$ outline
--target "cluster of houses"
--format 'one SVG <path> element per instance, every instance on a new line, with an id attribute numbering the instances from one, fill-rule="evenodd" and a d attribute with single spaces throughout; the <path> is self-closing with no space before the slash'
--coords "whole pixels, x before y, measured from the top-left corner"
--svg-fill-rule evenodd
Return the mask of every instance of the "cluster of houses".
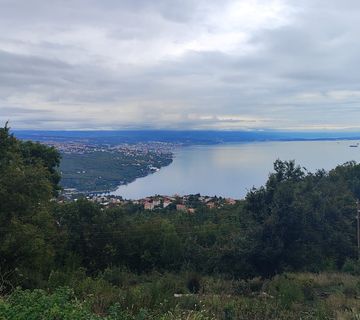
<path id="1" fill-rule="evenodd" d="M 172 155 L 174 149 L 179 146 L 179 144 L 160 142 L 136 143 L 131 144 L 123 143 L 115 145 L 90 143 L 79 140 L 69 141 L 52 141 L 50 140 L 43 142 L 47 145 L 55 148 L 62 153 L 69 154 L 83 154 L 95 152 L 119 152 L 123 153 L 128 156 L 136 156 L 140 154 L 146 154 L 150 153 L 161 154 L 165 154 Z"/>
<path id="2" fill-rule="evenodd" d="M 195 213 L 198 208 L 205 207 L 212 209 L 220 208 L 226 205 L 235 205 L 237 201 L 235 199 L 218 197 L 202 196 L 198 194 L 196 195 L 189 195 L 181 196 L 177 195 L 171 196 L 158 196 L 148 197 L 137 200 L 126 200 L 121 197 L 112 195 L 91 195 L 87 196 L 87 199 L 92 202 L 97 203 L 105 207 L 112 207 L 121 206 L 129 204 L 142 206 L 144 210 L 170 209 L 190 213 Z"/>
<path id="3" fill-rule="evenodd" d="M 109 147 L 110 152 L 111 151 L 122 152 L 126 154 L 126 155 L 137 154 L 141 153 L 144 154 L 150 153 L 163 154 L 167 154 L 172 155 L 173 152 L 175 148 L 179 146 L 179 144 L 163 142 L 150 142 L 142 143 L 140 142 L 138 143 L 131 144 L 125 143 Z"/>
<path id="4" fill-rule="evenodd" d="M 86 144 L 80 141 L 68 141 L 64 142 L 58 141 L 46 141 L 45 144 L 52 147 L 56 148 L 59 152 L 67 154 L 82 154 L 94 152 L 99 151 L 104 151 L 104 148 L 103 148 L 99 146 L 90 144 Z"/>

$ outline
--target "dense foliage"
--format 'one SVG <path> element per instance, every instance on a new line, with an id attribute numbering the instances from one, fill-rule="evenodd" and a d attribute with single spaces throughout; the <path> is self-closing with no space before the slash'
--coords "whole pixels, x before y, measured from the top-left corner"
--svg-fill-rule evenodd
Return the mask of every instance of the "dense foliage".
<path id="1" fill-rule="evenodd" d="M 355 197 L 358 190 L 360 173 L 359 166 L 351 162 L 338 167 L 330 172 L 319 171 L 313 174 L 305 171 L 291 162 L 275 161 L 275 172 L 271 174 L 265 186 L 249 192 L 245 200 L 234 206 L 228 206 L 216 211 L 200 207 L 194 215 L 165 210 L 149 213 L 134 207 L 124 207 L 104 210 L 98 206 L 84 200 L 55 207 L 54 216 L 64 237 L 62 263 L 69 261 L 77 261 L 79 267 L 84 267 L 90 272 L 95 272 L 112 265 L 125 267 L 137 272 L 146 272 L 151 270 L 170 271 L 188 269 L 207 274 L 219 273 L 238 277 L 267 276 L 286 271 L 310 271 L 337 270 L 342 267 L 346 259 L 355 257 L 356 250 L 355 207 Z"/>
<path id="2" fill-rule="evenodd" d="M 218 209 L 198 208 L 194 215 L 167 209 L 150 212 L 136 206 L 127 206 L 105 209 L 84 199 L 64 204 L 53 201 L 58 191 L 60 157 L 56 150 L 36 143 L 18 141 L 5 126 L 0 132 L 0 294 L 14 293 L 0 302 L 0 318 L 15 309 L 17 298 L 43 312 L 59 312 L 45 307 L 56 305 L 65 312 L 59 319 L 71 319 L 71 314 L 78 314 L 75 319 L 90 318 L 89 311 L 99 315 L 119 313 L 113 319 L 126 319 L 144 311 L 142 306 L 159 313 L 178 312 L 173 293 L 189 293 L 206 294 L 203 280 L 221 276 L 225 284 L 230 279 L 248 286 L 252 283 L 239 279 L 266 278 L 285 272 L 314 272 L 343 270 L 357 274 L 360 270 L 354 259 L 356 255 L 356 240 L 355 199 L 360 196 L 360 166 L 352 161 L 327 172 L 323 170 L 311 173 L 291 162 L 277 161 L 264 187 L 251 190 L 243 201 Z M 236 299 L 229 301 L 229 315 L 247 307 Z M 277 312 L 281 295 L 267 306 L 275 309 L 262 312 Z M 295 294 L 295 300 L 301 300 L 307 289 L 302 287 Z M 18 285 L 27 290 L 37 288 L 46 291 L 13 291 Z M 183 303 L 194 306 L 189 310 L 199 311 L 198 320 L 204 315 L 189 301 Z M 239 288 L 230 295 L 242 294 Z M 32 312 L 25 308 L 21 314 Z M 237 307 L 231 303 L 241 303 Z"/>
<path id="3" fill-rule="evenodd" d="M 39 283 L 44 275 L 48 274 L 54 266 L 54 258 L 56 254 L 54 246 L 57 235 L 55 227 L 56 222 L 50 209 L 50 199 L 57 194 L 59 177 L 55 167 L 59 164 L 59 157 L 56 150 L 37 144 L 19 141 L 9 134 L 9 129 L 6 127 L 0 130 L 0 244 L 0 272 L 2 280 L 9 286 L 19 283 L 32 286 Z"/>

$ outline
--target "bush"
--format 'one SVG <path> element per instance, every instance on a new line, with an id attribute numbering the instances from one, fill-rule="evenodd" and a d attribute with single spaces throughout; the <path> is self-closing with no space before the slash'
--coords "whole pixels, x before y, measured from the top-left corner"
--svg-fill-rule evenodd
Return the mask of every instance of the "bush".
<path id="1" fill-rule="evenodd" d="M 285 274 L 286 275 L 277 276 L 273 279 L 269 285 L 270 293 L 275 296 L 281 307 L 285 309 L 289 309 L 294 303 L 302 303 L 304 300 L 304 294 L 303 289 L 299 281 L 295 279 L 289 277 Z"/>
<path id="2" fill-rule="evenodd" d="M 236 318 L 236 307 L 234 302 L 233 301 L 228 303 L 224 306 L 224 320 L 235 320 Z"/>
<path id="3" fill-rule="evenodd" d="M 344 264 L 342 268 L 342 271 L 348 273 L 352 274 L 353 275 L 360 275 L 360 263 L 358 260 L 348 259 L 347 259 Z"/>
<path id="4" fill-rule="evenodd" d="M 194 294 L 200 293 L 199 292 L 201 287 L 200 282 L 200 277 L 198 275 L 194 274 L 191 274 L 187 282 L 187 287 L 190 292 Z"/>
<path id="5" fill-rule="evenodd" d="M 191 310 L 198 311 L 201 309 L 200 301 L 197 296 L 189 295 L 188 295 L 180 298 L 178 305 L 181 309 L 187 310 Z"/>
<path id="6" fill-rule="evenodd" d="M 256 277 L 256 278 L 251 279 L 247 281 L 249 288 L 251 292 L 260 292 L 262 290 L 264 283 L 264 282 L 260 277 Z"/>
<path id="7" fill-rule="evenodd" d="M 80 297 L 87 301 L 90 306 L 92 311 L 98 314 L 105 314 L 108 310 L 110 306 L 119 301 L 122 291 L 118 288 L 113 286 L 109 283 L 103 279 L 97 279 L 87 278 L 79 283 L 75 291 Z"/>
<path id="8" fill-rule="evenodd" d="M 106 268 L 102 274 L 101 277 L 105 280 L 112 284 L 120 287 L 122 286 L 133 285 L 137 283 L 136 276 L 125 268 L 122 268 L 116 267 L 114 268 Z"/>
<path id="9" fill-rule="evenodd" d="M 36 320 L 40 319 L 53 320 L 71 320 L 75 319 L 80 320 L 95 320 L 102 319 L 92 313 L 85 304 L 80 303 L 74 296 L 74 292 L 68 288 L 59 288 L 52 294 L 48 294 L 44 291 L 39 289 L 32 291 L 26 290 L 24 291 L 19 289 L 12 293 L 6 300 L 0 301 L 0 319 L 13 320 Z"/>
<path id="10" fill-rule="evenodd" d="M 259 293 L 263 291 L 263 287 L 266 285 L 266 281 L 262 280 L 259 276 L 255 278 L 246 280 L 239 280 L 237 281 L 234 289 L 234 293 L 238 295 L 252 295 L 255 293 Z"/>
<path id="11" fill-rule="evenodd" d="M 84 268 L 78 268 L 77 270 L 67 271 L 62 271 L 58 270 L 54 271 L 51 272 L 48 279 L 47 286 L 49 289 L 54 290 L 59 287 L 67 286 L 68 287 L 77 288 L 79 283 L 83 281 L 87 278 L 86 271 Z"/>

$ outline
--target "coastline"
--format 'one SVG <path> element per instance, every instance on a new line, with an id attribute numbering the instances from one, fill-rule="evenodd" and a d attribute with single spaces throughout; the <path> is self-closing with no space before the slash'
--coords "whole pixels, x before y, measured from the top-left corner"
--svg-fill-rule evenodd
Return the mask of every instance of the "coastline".
<path id="1" fill-rule="evenodd" d="M 339 140 L 303 141 L 258 141 L 250 143 L 227 143 L 207 145 L 188 145 L 178 149 L 176 160 L 169 168 L 160 171 L 158 175 L 150 175 L 142 179 L 138 179 L 126 186 L 122 185 L 119 191 L 114 194 L 127 199 L 140 199 L 157 194 L 162 195 L 176 194 L 182 195 L 199 193 L 205 195 L 227 197 L 238 199 L 243 199 L 248 191 L 254 187 L 258 187 L 264 184 L 270 172 L 273 172 L 273 164 L 277 159 L 284 160 L 296 160 L 296 164 L 306 167 L 309 171 L 314 172 L 321 168 L 329 169 L 349 161 L 360 161 L 360 148 L 349 148 L 350 140 L 346 139 Z M 358 142 L 358 139 L 352 141 Z"/>
<path id="2" fill-rule="evenodd" d="M 159 170 L 150 170 L 140 175 L 135 176 L 123 182 L 117 183 L 117 184 L 105 189 L 93 190 L 77 190 L 73 193 L 80 194 L 92 195 L 105 194 L 111 194 L 111 193 L 116 191 L 119 187 L 128 185 L 132 183 L 138 179 L 147 177 L 148 176 L 160 171 L 163 168 L 168 166 L 172 164 L 174 159 L 174 153 L 171 153 L 171 156 L 165 164 L 157 168 Z M 62 186 L 63 190 L 70 189 L 72 188 L 68 186 Z"/>

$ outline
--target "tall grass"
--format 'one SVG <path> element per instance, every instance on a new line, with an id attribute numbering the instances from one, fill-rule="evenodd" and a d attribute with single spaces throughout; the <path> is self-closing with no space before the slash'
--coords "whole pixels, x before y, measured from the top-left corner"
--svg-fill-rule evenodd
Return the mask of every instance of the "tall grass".
<path id="1" fill-rule="evenodd" d="M 252 320 L 269 319 L 345 319 L 343 320 L 360 319 L 360 277 L 343 273 L 289 273 L 278 275 L 271 279 L 229 279 L 221 277 L 201 277 L 196 280 L 200 288 L 195 295 L 187 286 L 192 273 L 166 274 L 154 273 L 137 275 L 124 270 L 113 269 L 105 272 L 93 278 L 86 276 L 83 269 L 71 275 L 67 274 L 54 273 L 50 276 L 48 288 L 43 290 L 25 291 L 18 289 L 10 295 L 0 298 L 0 320 L 57 319 L 101 319 L 105 320 L 174 319 L 204 320 L 209 319 L 231 320 L 236 319 Z"/>

